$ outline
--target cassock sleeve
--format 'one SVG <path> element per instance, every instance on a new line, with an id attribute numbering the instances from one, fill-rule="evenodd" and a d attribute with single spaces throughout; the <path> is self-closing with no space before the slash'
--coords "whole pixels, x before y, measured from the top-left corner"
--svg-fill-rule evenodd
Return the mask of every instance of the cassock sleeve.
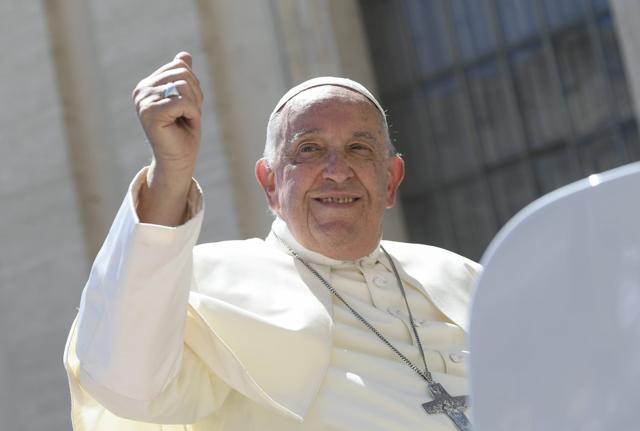
<path id="1" fill-rule="evenodd" d="M 185 324 L 188 314 L 188 299 L 192 278 L 192 248 L 197 240 L 203 217 L 201 190 L 193 181 L 188 200 L 188 220 L 181 226 L 169 227 L 140 223 L 136 213 L 137 193 L 147 174 L 144 168 L 135 178 L 93 266 L 82 296 L 78 317 L 74 323 L 66 346 L 64 359 L 70 382 L 72 405 L 72 417 L 75 430 L 133 430 L 160 429 L 150 423 L 181 424 L 212 420 L 216 408 L 222 404 L 230 388 L 211 372 L 184 342 Z"/>

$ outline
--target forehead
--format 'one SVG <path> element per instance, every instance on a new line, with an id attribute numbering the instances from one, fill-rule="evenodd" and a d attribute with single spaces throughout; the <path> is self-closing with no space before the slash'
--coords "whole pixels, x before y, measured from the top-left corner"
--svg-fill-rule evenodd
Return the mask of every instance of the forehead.
<path id="1" fill-rule="evenodd" d="M 328 122 L 335 127 L 341 124 L 353 127 L 367 127 L 377 129 L 381 131 L 383 126 L 382 115 L 372 102 L 365 96 L 355 91 L 343 87 L 326 85 L 312 88 L 299 93 L 289 101 L 282 111 L 281 131 L 285 136 L 298 132 L 300 128 L 307 128 L 317 123 Z"/>

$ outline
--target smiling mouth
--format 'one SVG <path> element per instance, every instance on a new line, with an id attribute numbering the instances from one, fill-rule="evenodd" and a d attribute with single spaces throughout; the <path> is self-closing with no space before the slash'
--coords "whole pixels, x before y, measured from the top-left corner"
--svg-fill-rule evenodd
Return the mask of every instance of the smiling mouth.
<path id="1" fill-rule="evenodd" d="M 352 203 L 358 200 L 359 200 L 359 198 L 347 197 L 327 197 L 323 198 L 315 198 L 316 201 L 327 204 L 347 204 Z"/>

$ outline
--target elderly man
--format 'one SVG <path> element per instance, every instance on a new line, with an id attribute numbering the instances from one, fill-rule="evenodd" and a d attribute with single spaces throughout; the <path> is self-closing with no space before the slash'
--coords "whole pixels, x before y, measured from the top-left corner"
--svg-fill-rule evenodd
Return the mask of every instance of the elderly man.
<path id="1" fill-rule="evenodd" d="M 339 78 L 317 78 L 293 88 L 279 101 L 268 122 L 265 157 L 257 162 L 255 174 L 276 217 L 267 240 L 231 241 L 194 246 L 204 214 L 200 189 L 192 178 L 200 137 L 200 108 L 203 97 L 188 54 L 183 53 L 139 83 L 133 93 L 138 114 L 153 151 L 153 163 L 136 176 L 91 271 L 65 353 L 72 398 L 72 417 L 75 431 L 187 429 L 196 430 L 442 430 L 471 429 L 466 417 L 465 338 L 467 307 L 471 285 L 479 268 L 475 263 L 449 252 L 428 246 L 381 241 L 383 211 L 393 205 L 405 166 L 391 145 L 384 112 L 371 93 L 355 81 Z"/>

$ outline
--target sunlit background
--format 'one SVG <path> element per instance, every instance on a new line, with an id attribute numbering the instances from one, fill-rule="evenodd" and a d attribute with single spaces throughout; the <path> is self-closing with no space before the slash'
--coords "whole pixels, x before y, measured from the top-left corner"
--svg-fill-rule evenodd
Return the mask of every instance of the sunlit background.
<path id="1" fill-rule="evenodd" d="M 61 360 L 66 334 L 73 319 L 91 263 L 133 175 L 149 161 L 150 153 L 129 97 L 136 82 L 183 50 L 192 52 L 205 95 L 203 142 L 196 176 L 205 190 L 207 213 L 201 242 L 266 235 L 272 220 L 253 176 L 253 163 L 261 155 L 267 118 L 276 101 L 290 86 L 317 75 L 349 76 L 372 88 L 388 111 L 396 146 L 405 156 L 408 171 L 398 208 L 389 214 L 384 237 L 443 246 L 478 260 L 494 233 L 515 213 L 538 196 L 577 179 L 640 159 L 640 146 L 635 113 L 640 94 L 640 2 L 635 0 L 204 0 L 29 0 L 0 2 L 0 162 L 0 430 L 70 430 L 68 390 Z"/>

